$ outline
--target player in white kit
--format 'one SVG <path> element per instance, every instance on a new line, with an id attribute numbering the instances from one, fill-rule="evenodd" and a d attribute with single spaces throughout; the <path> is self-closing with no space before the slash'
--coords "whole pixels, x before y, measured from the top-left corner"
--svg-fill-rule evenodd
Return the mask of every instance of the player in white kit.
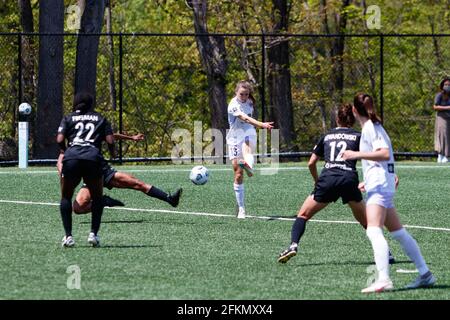
<path id="1" fill-rule="evenodd" d="M 241 219 L 245 218 L 244 190 L 243 179 L 243 169 L 250 178 L 253 174 L 254 158 L 253 154 L 256 149 L 257 136 L 255 127 L 269 129 L 273 128 L 273 122 L 261 122 L 253 118 L 254 106 L 255 101 L 252 95 L 252 85 L 247 81 L 241 81 L 236 85 L 235 95 L 231 100 L 228 106 L 228 120 L 230 128 L 226 137 L 228 148 L 228 154 L 233 166 L 234 174 L 234 188 L 237 204 L 237 217 Z"/>
<path id="2" fill-rule="evenodd" d="M 388 245 L 384 237 L 382 227 L 386 226 L 393 238 L 399 242 L 403 250 L 415 264 L 419 272 L 419 277 L 406 287 L 411 289 L 430 286 L 434 284 L 436 280 L 428 268 L 416 242 L 408 232 L 403 228 L 396 211 L 393 200 L 396 191 L 395 182 L 394 162 L 393 151 L 390 139 L 383 127 L 380 120 L 376 114 L 372 97 L 366 94 L 358 93 L 354 99 L 353 111 L 362 128 L 360 144 L 360 151 L 345 150 L 342 158 L 345 160 L 358 159 L 362 160 L 364 180 L 364 188 L 367 193 L 366 209 L 367 227 L 367 236 L 371 242 L 379 278 L 370 286 L 362 290 L 362 293 L 380 292 L 394 289 L 389 276 Z"/>

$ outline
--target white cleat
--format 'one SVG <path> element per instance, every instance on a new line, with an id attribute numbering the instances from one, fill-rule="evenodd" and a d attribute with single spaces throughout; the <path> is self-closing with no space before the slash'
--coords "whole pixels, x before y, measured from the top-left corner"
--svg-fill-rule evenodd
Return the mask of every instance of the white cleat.
<path id="1" fill-rule="evenodd" d="M 393 290 L 393 284 L 391 280 L 389 279 L 387 280 L 381 281 L 377 281 L 368 287 L 364 289 L 361 290 L 361 293 L 379 293 L 385 291 Z"/>
<path id="2" fill-rule="evenodd" d="M 88 238 L 88 243 L 92 245 L 94 247 L 99 247 L 100 245 L 100 239 L 98 235 L 96 235 L 92 232 L 90 232 Z"/>
<path id="3" fill-rule="evenodd" d="M 62 240 L 62 244 L 61 242 L 62 247 L 73 247 L 75 244 L 75 242 L 72 236 L 64 236 Z"/>
<path id="4" fill-rule="evenodd" d="M 246 216 L 245 209 L 241 207 L 239 207 L 237 217 L 239 219 L 245 219 Z"/>

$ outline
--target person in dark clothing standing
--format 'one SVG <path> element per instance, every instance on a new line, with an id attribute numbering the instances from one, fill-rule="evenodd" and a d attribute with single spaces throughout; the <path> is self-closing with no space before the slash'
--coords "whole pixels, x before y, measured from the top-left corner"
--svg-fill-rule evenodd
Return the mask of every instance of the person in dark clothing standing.
<path id="1" fill-rule="evenodd" d="M 75 189 L 82 179 L 89 189 L 92 197 L 92 211 L 91 230 L 88 237 L 88 243 L 95 247 L 101 245 L 98 233 L 100 227 L 103 210 L 103 178 L 102 167 L 103 157 L 101 151 L 101 145 L 103 141 L 107 142 L 110 155 L 114 158 L 114 141 L 113 132 L 110 123 L 100 114 L 93 110 L 94 100 L 91 94 L 85 93 L 79 93 L 74 96 L 73 107 L 73 112 L 63 118 L 58 129 L 57 142 L 60 147 L 60 152 L 64 154 L 61 176 L 61 196 L 60 209 L 65 235 L 62 241 L 62 247 L 71 247 L 76 244 L 72 236 L 72 199 Z"/>

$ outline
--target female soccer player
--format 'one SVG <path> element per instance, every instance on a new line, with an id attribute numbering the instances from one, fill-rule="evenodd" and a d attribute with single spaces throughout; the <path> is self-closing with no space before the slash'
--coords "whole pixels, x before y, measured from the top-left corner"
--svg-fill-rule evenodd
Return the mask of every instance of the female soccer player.
<path id="1" fill-rule="evenodd" d="M 182 188 L 177 189 L 174 194 L 167 193 L 156 187 L 140 180 L 130 174 L 123 172 L 119 172 L 109 165 L 105 159 L 102 163 L 103 181 L 103 186 L 109 189 L 116 188 L 122 188 L 140 191 L 147 195 L 169 203 L 172 207 L 177 207 L 179 203 L 182 192 Z M 76 198 L 73 203 L 73 210 L 75 214 L 83 214 L 91 212 L 91 196 L 88 188 L 84 184 L 76 196 Z M 144 139 L 144 134 L 138 134 L 131 136 L 123 134 L 115 133 L 113 135 L 115 140 L 125 140 L 140 141 Z M 103 205 L 108 207 L 121 206 L 125 206 L 122 202 L 105 195 L 103 197 Z M 58 159 L 57 168 L 60 173 L 62 166 L 63 154 Z"/>
<path id="2" fill-rule="evenodd" d="M 354 98 L 353 112 L 361 125 L 362 129 L 359 151 L 346 150 L 341 157 L 345 160 L 351 160 L 362 159 L 364 182 L 364 187 L 367 192 L 366 211 L 367 224 L 368 224 L 366 233 L 373 247 L 375 261 L 378 273 L 378 279 L 370 286 L 362 290 L 363 293 L 380 292 L 393 289 L 393 284 L 389 277 L 388 246 L 383 234 L 382 227 L 386 226 L 394 239 L 398 241 L 407 255 L 415 264 L 419 272 L 419 277 L 406 288 L 416 288 L 430 286 L 434 284 L 436 280 L 428 268 L 416 242 L 407 231 L 403 228 L 396 211 L 393 200 L 395 193 L 395 180 L 393 151 L 390 139 L 383 127 L 379 118 L 376 114 L 372 97 L 366 94 L 358 93 Z"/>
<path id="3" fill-rule="evenodd" d="M 228 147 L 229 157 L 232 162 L 234 173 L 234 188 L 238 209 L 238 213 L 237 217 L 241 219 L 245 218 L 244 190 L 243 179 L 243 169 L 250 178 L 253 174 L 253 168 L 254 160 L 253 153 L 256 149 L 256 132 L 255 127 L 269 129 L 273 129 L 273 122 L 261 122 L 253 118 L 254 105 L 255 101 L 252 95 L 252 85 L 247 81 L 240 81 L 237 85 L 235 91 L 235 97 L 233 97 L 228 106 L 228 120 L 230 128 L 226 138 Z"/>
<path id="4" fill-rule="evenodd" d="M 365 206 L 358 184 L 359 184 L 358 173 L 356 169 L 356 160 L 343 160 L 342 155 L 345 150 L 359 150 L 360 138 L 361 134 L 352 128 L 355 121 L 351 105 L 347 104 L 340 107 L 336 116 L 336 120 L 338 127 L 331 130 L 322 137 L 314 148 L 308 164 L 309 169 L 315 183 L 315 187 L 311 195 L 306 198 L 292 227 L 291 238 L 291 243 L 287 249 L 280 253 L 277 261 L 281 263 L 286 263 L 289 259 L 297 254 L 298 244 L 305 230 L 306 222 L 330 203 L 337 201 L 341 196 L 343 204 L 348 204 L 351 209 L 356 220 L 365 228 L 367 224 L 365 216 Z M 322 156 L 325 161 L 325 165 L 319 177 L 316 164 Z M 395 261 L 391 255 L 391 264 Z"/>
<path id="5" fill-rule="evenodd" d="M 61 175 L 61 191 L 62 195 L 60 205 L 60 209 L 65 235 L 62 241 L 62 247 L 72 247 L 75 243 L 72 236 L 72 198 L 76 187 L 80 182 L 82 177 L 89 189 L 92 199 L 92 207 L 91 230 L 88 237 L 88 243 L 95 247 L 100 245 L 98 233 L 100 227 L 103 208 L 102 193 L 103 195 L 103 181 L 101 164 L 104 159 L 101 153 L 101 145 L 102 141 L 107 141 L 110 154 L 114 158 L 114 141 L 113 134 L 110 123 L 100 114 L 93 110 L 93 96 L 87 93 L 79 93 L 75 95 L 73 105 L 73 112 L 63 118 L 58 130 L 57 141 L 64 156 Z M 68 148 L 65 142 L 66 138 L 68 141 Z"/>

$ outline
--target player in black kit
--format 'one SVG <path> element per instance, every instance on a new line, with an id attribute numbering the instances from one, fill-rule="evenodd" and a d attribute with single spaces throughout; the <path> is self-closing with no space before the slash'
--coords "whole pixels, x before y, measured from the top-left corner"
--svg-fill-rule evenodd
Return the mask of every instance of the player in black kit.
<path id="1" fill-rule="evenodd" d="M 62 195 L 60 205 L 60 209 L 65 235 L 62 241 L 62 247 L 72 247 L 75 243 L 72 236 L 72 198 L 76 187 L 80 182 L 82 177 L 89 189 L 92 197 L 92 207 L 91 230 L 88 237 L 88 243 L 95 247 L 100 245 L 99 237 L 97 233 L 100 227 L 103 210 L 103 203 L 102 199 L 103 191 L 103 175 L 101 166 L 104 159 L 101 152 L 101 145 L 103 141 L 107 142 L 111 157 L 114 157 L 114 139 L 112 129 L 110 123 L 100 114 L 92 110 L 94 101 L 92 95 L 85 93 L 79 93 L 75 95 L 73 103 L 73 112 L 63 118 L 58 130 L 57 141 L 64 156 L 61 175 L 61 191 Z M 68 148 L 65 142 L 66 138 L 68 142 Z"/>
<path id="2" fill-rule="evenodd" d="M 314 148 L 308 164 L 310 172 L 315 182 L 315 186 L 311 195 L 306 198 L 292 227 L 291 236 L 291 243 L 288 248 L 281 253 L 278 258 L 278 262 L 285 263 L 292 257 L 296 255 L 299 241 L 304 232 L 306 223 L 310 219 L 318 212 L 327 206 L 330 202 L 334 202 L 341 198 L 343 203 L 349 205 L 356 220 L 365 228 L 367 227 L 365 212 L 365 206 L 359 186 L 358 173 L 356 169 L 356 161 L 346 161 L 342 159 L 342 155 L 345 150 L 351 150 L 358 151 L 361 133 L 351 128 L 355 122 L 355 118 L 353 114 L 351 105 L 346 104 L 340 107 L 338 111 L 337 118 L 338 127 L 331 130 L 322 137 Z M 322 156 L 326 164 L 318 177 L 316 164 Z M 390 263 L 394 262 L 393 258 L 390 254 Z"/>

